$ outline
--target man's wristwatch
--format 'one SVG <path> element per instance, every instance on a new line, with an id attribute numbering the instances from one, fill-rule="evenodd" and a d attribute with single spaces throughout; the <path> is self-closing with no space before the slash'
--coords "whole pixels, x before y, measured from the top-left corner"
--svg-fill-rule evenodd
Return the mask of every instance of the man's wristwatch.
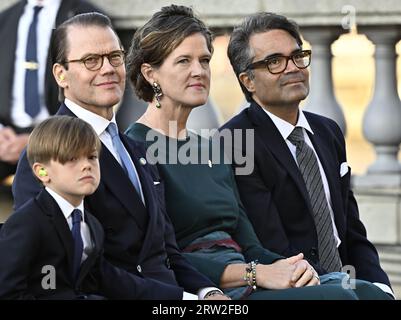
<path id="1" fill-rule="evenodd" d="M 224 293 L 222 291 L 218 290 L 212 290 L 208 292 L 204 297 L 205 300 L 207 298 L 215 295 L 218 294 L 224 295 Z"/>

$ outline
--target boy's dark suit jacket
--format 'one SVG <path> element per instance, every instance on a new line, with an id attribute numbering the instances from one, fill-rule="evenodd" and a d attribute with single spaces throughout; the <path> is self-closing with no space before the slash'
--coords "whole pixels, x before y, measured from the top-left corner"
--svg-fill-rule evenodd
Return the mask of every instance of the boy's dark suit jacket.
<path id="1" fill-rule="evenodd" d="M 105 232 L 105 258 L 114 265 L 122 268 L 138 276 L 139 281 L 147 278 L 152 279 L 175 286 L 183 287 L 187 292 L 196 293 L 198 289 L 215 285 L 194 269 L 180 253 L 176 243 L 174 230 L 165 209 L 163 181 L 161 181 L 156 167 L 138 160 L 146 158 L 146 152 L 143 145 L 130 139 L 124 135 L 119 134 L 136 167 L 142 186 L 146 204 L 146 209 L 130 180 L 113 156 L 104 145 L 101 149 L 100 159 L 101 179 L 99 187 L 95 193 L 85 198 L 85 203 L 90 212 L 100 221 Z M 40 191 L 40 185 L 35 179 L 24 152 L 21 157 L 13 184 L 14 205 L 16 209 Z M 154 299 L 166 298 L 175 299 L 182 299 L 183 288 L 176 287 L 167 297 L 162 291 L 154 290 Z M 57 114 L 75 116 L 63 103 Z M 138 281 L 138 287 L 142 282 Z"/>
<path id="2" fill-rule="evenodd" d="M 260 106 L 253 101 L 250 106 L 225 124 L 222 128 L 235 129 L 254 129 L 254 171 L 249 175 L 236 175 L 237 182 L 241 197 L 249 217 L 260 240 L 265 247 L 284 256 L 290 256 L 303 252 L 306 258 L 312 263 L 319 273 L 326 273 L 319 265 L 317 237 L 315 226 L 311 210 L 311 205 L 302 176 L 293 157 L 280 133 L 270 118 Z M 377 252 L 373 245 L 367 240 L 365 228 L 360 220 L 357 204 L 350 187 L 350 171 L 346 163 L 345 139 L 335 121 L 309 112 L 304 113 L 314 133 L 308 133 L 325 171 L 330 189 L 331 199 L 335 222 L 341 241 L 339 251 L 343 265 L 351 265 L 356 268 L 356 278 L 389 285 L 389 279 L 380 266 Z M 240 143 L 235 142 L 234 150 L 245 150 L 245 135 Z M 344 175 L 340 176 L 340 168 L 342 164 L 348 172 Z"/>
<path id="3" fill-rule="evenodd" d="M 15 50 L 16 52 L 18 26 L 19 20 L 24 11 L 26 1 L 18 1 L 17 3 L 4 11 L 0 13 L 0 42 L 2 46 L 0 53 L 1 72 L 0 73 L 0 88 L 2 88 L 0 94 L 0 122 L 4 125 L 13 125 L 11 119 L 11 99 L 14 74 Z M 74 15 L 82 13 L 96 11 L 101 12 L 99 9 L 86 1 L 80 0 L 62 0 L 57 14 L 55 26 L 57 26 Z M 48 59 L 45 76 L 45 103 L 50 114 L 55 114 L 59 106 L 58 95 L 58 86 L 52 74 L 52 64 L 51 59 Z M 50 57 L 50 46 L 48 55 Z"/>
<path id="4" fill-rule="evenodd" d="M 57 203 L 46 190 L 42 190 L 37 197 L 27 202 L 9 218 L 0 231 L 0 298 L 17 299 L 82 299 L 97 295 L 117 299 L 125 299 L 154 298 L 154 290 L 162 290 L 161 295 L 168 293 L 172 288 L 168 285 L 162 286 L 153 280 L 145 281 L 146 285 L 138 287 L 133 275 L 123 270 L 114 267 L 103 258 L 103 249 L 104 235 L 102 227 L 96 218 L 87 211 L 85 213 L 85 221 L 89 227 L 93 246 L 93 250 L 81 266 L 80 273 L 75 284 L 72 280 L 72 269 L 74 245 L 71 231 L 65 218 Z M 55 283 L 55 289 L 45 289 L 41 283 L 47 284 L 52 283 L 44 277 L 52 275 L 45 266 L 54 267 Z"/>

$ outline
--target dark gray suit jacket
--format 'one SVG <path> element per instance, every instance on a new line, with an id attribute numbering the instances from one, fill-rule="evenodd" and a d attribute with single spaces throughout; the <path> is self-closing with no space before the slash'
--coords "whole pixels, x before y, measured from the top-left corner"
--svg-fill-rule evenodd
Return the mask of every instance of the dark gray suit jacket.
<path id="1" fill-rule="evenodd" d="M 254 129 L 254 171 L 248 175 L 237 175 L 236 179 L 240 194 L 248 215 L 261 242 L 265 248 L 285 256 L 291 256 L 302 252 L 320 274 L 327 272 L 320 266 L 318 252 L 317 235 L 312 213 L 311 205 L 304 181 L 295 161 L 280 133 L 270 118 L 259 105 L 252 101 L 250 106 L 225 124 L 222 128 L 239 129 Z M 308 112 L 304 113 L 314 133 L 314 135 L 308 133 L 324 169 L 328 181 L 335 222 L 341 242 L 339 251 L 343 265 L 351 265 L 356 268 L 356 278 L 374 282 L 378 282 L 390 285 L 388 277 L 380 266 L 377 252 L 375 248 L 367 238 L 365 228 L 359 217 L 358 207 L 350 186 L 351 169 L 345 175 L 340 175 L 340 167 L 346 165 L 346 154 L 344 136 L 336 123 L 330 119 Z M 246 150 L 245 137 L 233 147 L 239 150 Z"/>

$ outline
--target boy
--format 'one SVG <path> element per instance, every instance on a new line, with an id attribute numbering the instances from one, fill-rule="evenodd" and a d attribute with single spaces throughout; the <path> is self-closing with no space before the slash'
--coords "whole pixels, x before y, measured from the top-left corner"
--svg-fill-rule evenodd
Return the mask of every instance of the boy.
<path id="1" fill-rule="evenodd" d="M 83 200 L 85 196 L 93 193 L 99 185 L 100 173 L 98 158 L 101 144 L 95 132 L 89 124 L 80 119 L 66 116 L 57 116 L 46 120 L 36 127 L 29 138 L 27 151 L 28 159 L 35 176 L 40 180 L 44 187 L 37 197 L 32 199 L 11 215 L 0 231 L 0 298 L 15 299 L 77 299 L 128 298 L 132 299 L 145 298 L 152 290 L 154 281 L 141 279 L 149 284 L 145 286 L 149 292 L 137 288 L 134 284 L 133 275 L 114 267 L 105 261 L 102 255 L 104 237 L 103 230 L 97 219 L 84 209 Z"/>

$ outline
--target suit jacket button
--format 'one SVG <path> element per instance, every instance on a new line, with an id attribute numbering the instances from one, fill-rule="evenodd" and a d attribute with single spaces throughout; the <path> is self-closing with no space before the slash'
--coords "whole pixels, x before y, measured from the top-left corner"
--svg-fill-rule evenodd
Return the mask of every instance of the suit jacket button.
<path id="1" fill-rule="evenodd" d="M 310 255 L 312 256 L 316 256 L 317 254 L 317 249 L 314 247 L 312 247 L 310 251 Z"/>
<path id="2" fill-rule="evenodd" d="M 166 258 L 165 263 L 168 269 L 172 268 L 171 267 L 169 258 Z"/>
<path id="3" fill-rule="evenodd" d="M 142 271 L 142 269 L 140 265 L 137 265 L 137 270 L 140 274 Z"/>

